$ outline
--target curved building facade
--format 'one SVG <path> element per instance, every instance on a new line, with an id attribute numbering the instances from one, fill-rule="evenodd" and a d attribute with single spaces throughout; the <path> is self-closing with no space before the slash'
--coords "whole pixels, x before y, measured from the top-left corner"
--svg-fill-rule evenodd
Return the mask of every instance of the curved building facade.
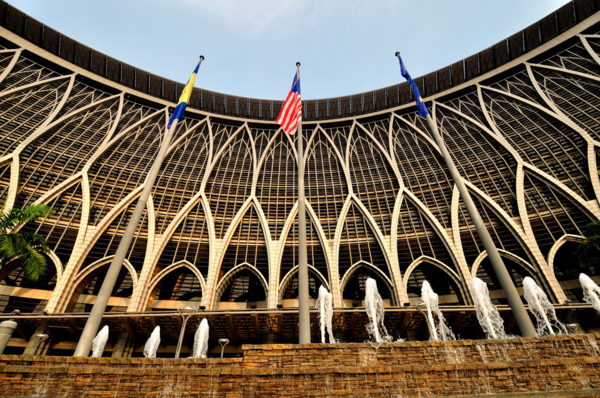
<path id="1" fill-rule="evenodd" d="M 45 236 L 50 245 L 49 270 L 43 281 L 35 283 L 23 279 L 17 260 L 0 271 L 0 311 L 89 312 L 146 179 L 182 85 L 144 72 L 98 53 L 2 3 L 0 7 L 0 198 L 5 210 L 43 202 L 57 209 L 52 216 L 22 228 Z M 587 223 L 600 219 L 598 157 L 600 153 L 600 16 L 593 1 L 575 1 L 512 37 L 456 64 L 417 79 L 450 152 L 517 286 L 525 276 L 533 277 L 555 303 L 582 300 L 578 277 L 580 270 L 572 255 Z M 195 89 L 191 105 L 174 136 L 109 303 L 110 311 L 171 311 L 182 305 L 219 309 L 297 307 L 297 223 L 296 136 L 285 135 L 274 121 L 282 101 L 248 99 Z M 362 306 L 365 278 L 374 277 L 388 306 L 403 306 L 418 301 L 422 281 L 428 279 L 445 305 L 471 305 L 470 281 L 475 275 L 487 282 L 496 303 L 506 302 L 466 209 L 424 120 L 419 118 L 406 83 L 354 96 L 306 101 L 305 139 L 307 232 L 311 297 L 323 284 L 333 293 L 334 307 Z M 599 281 L 600 269 L 593 267 L 582 270 Z M 390 51 L 390 68 L 396 67 Z"/>

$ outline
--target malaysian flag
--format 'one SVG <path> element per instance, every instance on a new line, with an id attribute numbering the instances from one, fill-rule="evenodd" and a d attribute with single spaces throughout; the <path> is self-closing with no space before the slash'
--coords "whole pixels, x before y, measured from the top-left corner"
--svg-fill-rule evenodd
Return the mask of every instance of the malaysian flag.
<path id="1" fill-rule="evenodd" d="M 295 133 L 298 122 L 302 115 L 302 108 L 300 86 L 300 82 L 298 78 L 298 74 L 296 74 L 290 91 L 276 120 L 277 123 L 282 126 L 282 127 L 286 133 L 291 134 Z"/>

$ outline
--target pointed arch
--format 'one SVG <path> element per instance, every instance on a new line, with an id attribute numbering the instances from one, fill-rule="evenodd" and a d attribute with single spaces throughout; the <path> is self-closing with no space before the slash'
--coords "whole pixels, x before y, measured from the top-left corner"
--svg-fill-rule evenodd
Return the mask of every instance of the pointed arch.
<path id="1" fill-rule="evenodd" d="M 122 99 L 122 103 L 123 101 L 121 114 L 118 120 L 113 133 L 110 137 L 107 137 L 109 140 L 119 135 L 137 123 L 138 123 L 147 117 L 151 114 L 156 112 L 156 108 L 140 104 L 125 98 Z"/>
<path id="2" fill-rule="evenodd" d="M 397 242 L 397 249 L 399 266 L 402 273 L 406 273 L 412 264 L 418 259 L 424 256 L 433 259 L 449 268 L 458 276 L 458 267 L 445 239 L 439 234 L 423 212 L 408 196 L 405 196 L 401 205 L 398 225 Z M 462 283 L 459 276 L 459 286 Z"/>
<path id="3" fill-rule="evenodd" d="M 2 82 L 10 72 L 18 60 L 20 56 L 22 49 L 11 49 L 9 50 L 2 50 L 0 53 L 0 82 Z"/>
<path id="4" fill-rule="evenodd" d="M 490 127 L 487 122 L 485 115 L 481 107 L 479 98 L 477 92 L 472 92 L 449 101 L 445 101 L 443 105 L 453 108 L 458 112 L 463 114 L 473 119 L 486 128 Z"/>
<path id="5" fill-rule="evenodd" d="M 62 264 L 67 264 L 75 246 L 80 227 L 83 208 L 83 197 L 82 182 L 80 178 L 69 187 L 53 197 L 44 202 L 54 209 L 54 213 L 36 222 L 28 223 L 21 228 L 21 232 L 35 233 L 45 238 L 49 247 L 55 254 Z"/>
<path id="6" fill-rule="evenodd" d="M 20 154 L 20 182 L 15 205 L 20 208 L 24 207 L 32 203 L 50 189 L 80 171 L 87 161 L 91 153 L 95 152 L 111 129 L 120 105 L 119 98 L 115 97 L 111 100 L 104 101 L 85 110 L 51 124 L 43 133 L 35 138 L 25 146 Z M 19 148 L 28 142 L 26 140 Z"/>
<path id="7" fill-rule="evenodd" d="M 93 304 L 103 282 L 107 271 L 112 261 L 114 256 L 111 256 L 101 259 L 89 265 L 80 271 L 74 279 L 70 292 L 70 296 L 66 304 L 66 308 L 65 312 L 89 312 Z M 131 263 L 125 259 L 120 271 L 111 295 L 106 312 L 116 311 L 121 312 L 126 310 L 127 302 L 119 299 L 130 297 L 137 282 L 137 275 Z M 84 302 L 79 302 L 81 295 L 91 296 Z"/>
<path id="8" fill-rule="evenodd" d="M 387 277 L 391 282 L 392 274 L 388 259 L 375 232 L 365 216 L 355 202 L 351 201 L 346 214 L 341 224 L 342 228 L 339 240 L 338 253 L 338 263 L 339 275 L 343 276 L 354 266 L 359 262 L 363 262 L 368 263 L 375 267 Z"/>
<path id="9" fill-rule="evenodd" d="M 545 107 L 546 103 L 543 98 L 537 91 L 534 84 L 529 75 L 526 66 L 520 65 L 518 71 L 503 79 L 489 85 L 490 88 L 522 98 L 535 104 L 540 106 Z"/>
<path id="10" fill-rule="evenodd" d="M 255 151 L 257 159 L 261 159 L 267 155 L 267 151 L 272 147 L 271 143 L 277 134 L 283 130 L 277 125 L 273 126 L 270 128 L 265 127 L 267 126 L 256 127 L 252 125 L 249 125 L 249 130 L 254 142 Z"/>
<path id="11" fill-rule="evenodd" d="M 344 164 L 340 160 L 341 155 L 332 148 L 332 141 L 325 130 L 319 128 L 316 132 L 311 145 L 307 150 L 305 173 L 306 198 L 311 205 L 325 233 L 326 239 L 333 239 L 346 198 L 349 194 L 348 181 Z M 343 129 L 336 129 L 332 132 L 337 134 L 338 140 L 342 140 L 343 134 L 347 132 L 348 128 L 344 127 Z"/>
<path id="12" fill-rule="evenodd" d="M 371 134 L 387 152 L 389 154 L 391 154 L 389 140 L 389 129 L 392 117 L 391 113 L 386 115 L 381 115 L 381 119 L 373 120 L 361 121 L 361 126 L 371 133 Z"/>
<path id="13" fill-rule="evenodd" d="M 584 274 L 593 279 L 598 283 L 600 280 L 600 267 L 597 263 L 589 262 L 581 265 L 576 255 L 576 251 L 585 239 L 585 237 L 571 234 L 567 234 L 559 238 L 552 247 L 548 256 L 548 262 L 567 299 L 573 302 L 578 302 L 583 303 L 583 290 L 579 280 L 580 274 Z"/>
<path id="14" fill-rule="evenodd" d="M 182 219 L 169 237 L 162 250 L 156 254 L 158 258 L 153 273 L 155 275 L 161 273 L 173 264 L 189 264 L 197 271 L 199 275 L 208 275 L 210 251 L 210 243 L 208 221 L 204 212 L 201 199 L 199 200 Z"/>
<path id="15" fill-rule="evenodd" d="M 557 188 L 535 174 L 530 170 L 525 170 L 523 187 L 526 209 L 531 225 L 532 232 L 543 255 L 547 256 L 555 242 L 565 234 L 582 235 L 582 228 L 593 219 L 566 195 Z"/>
<path id="16" fill-rule="evenodd" d="M 392 136 L 395 158 L 406 188 L 421 200 L 446 229 L 451 227 L 451 214 L 452 192 L 454 183 L 444 160 L 436 148 L 424 136 L 422 132 L 418 132 L 414 125 L 409 124 L 403 119 L 395 117 L 392 126 Z"/>
<path id="17" fill-rule="evenodd" d="M 108 212 L 129 194 L 142 184 L 150 169 L 164 137 L 166 120 L 165 111 L 158 111 L 154 115 L 134 126 L 119 136 L 115 137 L 89 167 L 88 172 L 90 184 L 90 224 L 96 226 Z"/>
<path id="18" fill-rule="evenodd" d="M 298 272 L 299 266 L 297 265 L 289 271 L 287 273 L 282 279 L 278 288 L 278 303 L 281 304 L 284 298 L 293 299 L 297 297 L 293 293 L 298 291 L 297 283 L 298 285 Z M 330 287 L 325 276 L 314 267 L 308 263 L 309 279 L 309 297 L 315 299 L 318 297 L 319 284 L 325 287 L 330 291 Z M 285 295 L 291 293 L 289 298 Z"/>
<path id="19" fill-rule="evenodd" d="M 597 94 L 600 90 L 600 78 L 578 72 L 532 64 L 529 67 L 532 76 L 536 81 L 539 88 L 545 95 L 548 101 L 560 112 L 576 122 L 581 128 L 585 130 L 596 140 L 600 142 L 600 124 L 598 121 L 600 118 L 600 95 Z"/>
<path id="20" fill-rule="evenodd" d="M 516 177 L 518 165 L 518 160 L 508 148 L 490 131 L 483 126 L 452 109 L 436 103 L 436 115 L 441 133 L 451 155 L 462 177 L 472 183 L 484 192 L 504 209 L 512 218 L 519 215 L 517 202 L 516 185 Z"/>
<path id="21" fill-rule="evenodd" d="M 340 157 L 341 163 L 345 165 L 346 161 L 346 152 L 348 139 L 351 133 L 352 129 L 352 125 L 345 125 L 341 126 L 332 127 L 324 126 L 319 126 L 325 133 L 330 140 Z"/>
<path id="22" fill-rule="evenodd" d="M 153 188 L 152 195 L 155 203 L 156 215 L 157 233 L 162 234 L 180 210 L 199 192 L 207 165 L 210 151 L 210 139 L 205 121 L 194 126 L 185 138 L 179 141 L 178 146 L 165 157 Z"/>
<path id="23" fill-rule="evenodd" d="M 252 186 L 253 162 L 254 156 L 252 142 L 245 126 L 223 150 L 215 161 L 206 183 L 204 191 L 210 207 L 214 224 L 216 238 L 222 239 L 235 216 L 251 194 Z"/>
<path id="24" fill-rule="evenodd" d="M 544 279 L 543 275 L 538 272 L 533 265 L 521 257 L 513 253 L 500 249 L 498 251 L 503 260 L 503 262 L 508 271 L 509 275 L 518 291 L 524 302 L 523 296 L 522 283 L 525 277 L 528 276 L 535 280 L 539 287 L 544 290 L 551 299 L 555 296 L 554 292 L 549 291 L 548 285 Z M 507 304 L 508 302 L 501 285 L 492 266 L 486 251 L 483 251 L 473 264 L 472 273 L 487 284 L 490 292 L 490 298 L 494 304 Z"/>
<path id="25" fill-rule="evenodd" d="M 255 195 L 260 203 L 267 220 L 272 239 L 278 241 L 281 237 L 282 229 L 297 199 L 297 159 L 293 148 L 293 144 L 284 131 L 280 130 L 266 153 L 257 179 Z"/>
<path id="26" fill-rule="evenodd" d="M 373 138 L 363 134 L 364 129 L 359 133 L 356 127 L 349 141 L 349 152 L 348 165 L 354 194 L 358 197 L 368 210 L 375 220 L 378 226 L 382 230 L 384 235 L 389 235 L 391 231 L 392 215 L 397 195 L 401 188 L 401 183 L 388 159 L 376 144 Z"/>
<path id="27" fill-rule="evenodd" d="M 7 54 L 11 59 L 2 74 L 0 81 L 0 92 L 6 91 L 37 82 L 54 78 L 60 76 L 57 72 L 43 66 L 29 58 L 28 54 L 24 54 L 21 49 L 15 50 L 14 55 L 9 55 L 5 52 L 2 54 Z M 3 63 L 7 61 L 4 59 Z"/>
<path id="28" fill-rule="evenodd" d="M 18 258 L 11 261 L 0 270 L 0 285 L 11 286 L 32 289 L 52 291 L 56 288 L 57 281 L 62 277 L 63 269 L 61 262 L 54 252 L 51 251 L 42 255 L 46 258 L 47 270 L 40 280 L 34 282 L 26 278 Z"/>
<path id="29" fill-rule="evenodd" d="M 530 261 L 535 262 L 521 235 L 519 236 L 520 231 L 515 230 L 510 224 L 477 193 L 472 191 L 472 199 L 494 243 L 499 250 L 503 250 L 514 254 L 522 258 L 528 258 Z M 467 210 L 463 200 L 459 199 L 458 204 L 455 210 L 459 229 L 460 242 L 467 264 L 473 264 L 484 250 L 483 245 Z"/>
<path id="30" fill-rule="evenodd" d="M 233 136 L 238 134 L 238 131 L 242 128 L 243 124 L 232 121 L 213 118 L 210 118 L 209 123 L 212 133 L 212 143 L 213 141 L 211 163 L 214 163 L 216 158 L 223 149 L 225 145 Z"/>
<path id="31" fill-rule="evenodd" d="M 588 155 L 586 139 L 546 109 L 530 102 L 487 87 L 482 87 L 482 99 L 493 122 L 493 127 L 503 135 L 507 141 L 520 155 L 525 161 L 547 173 L 563 183 L 586 200 L 595 199 L 595 195 L 588 171 Z"/>
<path id="32" fill-rule="evenodd" d="M 203 276 L 194 265 L 186 260 L 182 260 L 172 264 L 165 268 L 154 277 L 149 284 L 148 290 L 149 292 L 148 301 L 146 305 L 146 310 L 152 309 L 153 305 L 156 300 L 173 300 L 179 302 L 184 301 L 200 301 L 205 291 L 205 282 Z M 171 306 L 162 306 L 161 308 L 172 310 L 179 307 L 178 303 Z M 164 293 L 162 288 L 164 284 L 168 285 L 164 291 Z"/>
<path id="33" fill-rule="evenodd" d="M 44 81 L 7 92 L 0 95 L 0 157 L 11 153 L 24 139 L 32 134 L 41 126 L 47 123 L 56 111 L 63 103 L 72 83 L 71 75 Z"/>
<path id="34" fill-rule="evenodd" d="M 134 198 L 129 204 L 125 204 L 114 216 L 111 222 L 98 225 L 101 231 L 96 231 L 96 236 L 94 240 L 88 244 L 90 248 L 85 255 L 83 262 L 83 267 L 111 256 L 115 254 L 119 244 L 120 240 L 124 233 L 137 203 Z M 149 208 L 149 203 L 144 210 L 141 217 L 141 221 L 136 230 L 131 244 L 126 255 L 126 260 L 132 265 L 133 269 L 137 272 L 141 271 L 145 259 L 150 232 Z"/>
<path id="35" fill-rule="evenodd" d="M 410 265 L 404 275 L 403 282 L 409 296 L 420 296 L 420 291 L 423 281 L 427 280 L 431 285 L 434 291 L 440 296 L 440 304 L 467 304 L 472 301 L 467 290 L 463 286 L 462 280 L 457 272 L 444 263 L 434 258 L 425 255 L 416 259 Z M 452 296 L 457 296 L 454 302 Z"/>
<path id="36" fill-rule="evenodd" d="M 214 308 L 217 309 L 222 298 L 227 289 L 230 288 L 229 301 L 248 301 L 252 302 L 265 300 L 268 295 L 268 283 L 264 276 L 254 267 L 247 263 L 241 263 L 233 268 L 223 276 L 219 283 L 215 292 Z M 256 281 L 252 280 L 252 276 L 258 280 L 258 284 L 264 288 L 264 296 L 257 290 Z"/>
<path id="37" fill-rule="evenodd" d="M 330 275 L 326 251 L 322 244 L 316 225 L 308 211 L 306 217 L 306 235 L 307 257 L 308 265 L 312 266 L 329 284 Z M 298 222 L 297 209 L 295 209 L 294 220 L 286 235 L 282 237 L 283 243 L 281 259 L 279 262 L 279 284 L 285 276 L 298 266 Z"/>
<path id="38" fill-rule="evenodd" d="M 362 260 L 357 262 L 350 267 L 343 276 L 340 283 L 340 291 L 344 300 L 364 300 L 365 290 L 365 283 L 368 276 L 374 279 L 378 282 L 378 290 L 383 299 L 389 299 L 392 306 L 397 306 L 398 304 L 393 284 L 390 278 L 377 267 L 370 263 Z M 348 287 L 352 287 L 352 292 L 345 292 Z M 367 274 L 358 274 L 362 270 L 366 270 Z M 384 286 L 387 291 L 381 291 Z M 381 283 L 383 281 L 383 287 Z"/>
<path id="39" fill-rule="evenodd" d="M 264 279 L 268 281 L 269 275 L 269 256 L 266 235 L 258 213 L 255 202 L 251 202 L 240 219 L 237 225 L 233 225 L 228 234 L 227 247 L 224 251 L 223 257 L 219 268 L 217 281 L 221 280 L 225 274 L 242 263 L 248 264 L 261 274 Z"/>

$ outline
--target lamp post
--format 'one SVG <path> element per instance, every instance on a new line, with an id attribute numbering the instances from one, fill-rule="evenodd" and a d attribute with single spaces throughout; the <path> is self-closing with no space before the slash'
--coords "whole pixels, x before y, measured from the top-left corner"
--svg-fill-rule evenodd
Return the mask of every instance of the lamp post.
<path id="1" fill-rule="evenodd" d="M 229 339 L 227 338 L 220 338 L 218 341 L 222 348 L 221 351 L 221 358 L 223 358 L 224 353 L 224 349 L 227 344 L 229 343 Z"/>
<path id="2" fill-rule="evenodd" d="M 198 309 L 191 307 L 183 306 L 178 308 L 179 313 L 183 319 L 182 325 L 179 338 L 178 344 L 176 349 L 175 358 L 179 358 L 182 343 L 185 329 L 188 319 L 196 313 Z"/>

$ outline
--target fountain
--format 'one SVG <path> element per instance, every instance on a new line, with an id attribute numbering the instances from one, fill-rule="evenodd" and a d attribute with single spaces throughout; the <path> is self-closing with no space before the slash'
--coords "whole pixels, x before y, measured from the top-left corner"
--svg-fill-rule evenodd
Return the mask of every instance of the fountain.
<path id="1" fill-rule="evenodd" d="M 103 352 L 107 341 L 109 336 L 109 329 L 108 325 L 105 325 L 93 340 L 92 343 L 92 357 L 102 357 Z"/>
<path id="2" fill-rule="evenodd" d="M 472 280 L 471 286 L 474 304 L 478 320 L 488 339 L 506 339 L 507 337 L 504 328 L 503 321 L 497 309 L 490 300 L 487 284 L 475 276 Z"/>
<path id="3" fill-rule="evenodd" d="M 335 343 L 332 327 L 333 309 L 333 302 L 332 295 L 325 287 L 321 285 L 319 291 L 318 298 L 316 304 L 316 308 L 319 312 L 319 316 L 321 332 L 322 343 L 326 343 L 326 329 L 328 330 L 330 343 Z"/>
<path id="4" fill-rule="evenodd" d="M 438 296 L 432 289 L 428 281 L 424 281 L 421 290 L 421 297 L 426 307 L 426 318 L 430 334 L 430 340 L 435 341 L 451 341 L 456 339 L 454 335 L 446 324 L 446 321 L 438 305 Z"/>
<path id="5" fill-rule="evenodd" d="M 391 337 L 388 334 L 384 324 L 384 313 L 383 300 L 378 292 L 376 280 L 369 278 L 366 281 L 366 287 L 365 302 L 366 310 L 370 323 L 366 326 L 370 335 L 374 338 L 377 343 L 387 342 L 391 341 Z"/>
<path id="6" fill-rule="evenodd" d="M 160 326 L 156 326 L 152 333 L 150 337 L 147 341 L 143 353 L 144 357 L 149 358 L 156 358 L 156 353 L 161 340 L 160 339 Z"/>
<path id="7" fill-rule="evenodd" d="M 196 333 L 195 334 L 193 348 L 192 358 L 207 358 L 209 331 L 208 321 L 205 317 L 201 322 Z"/>
<path id="8" fill-rule="evenodd" d="M 549 301 L 546 295 L 541 288 L 537 285 L 533 279 L 529 277 L 525 277 L 523 283 L 524 297 L 528 304 L 530 310 L 536 319 L 538 335 L 542 336 L 547 335 L 555 335 L 554 327 L 558 330 L 558 334 L 568 334 L 567 327 L 556 318 L 556 314 L 553 306 Z"/>
<path id="9" fill-rule="evenodd" d="M 584 297 L 584 301 L 592 305 L 593 308 L 600 313 L 600 287 L 590 278 L 585 274 L 581 272 L 579 279 L 583 289 Z"/>

